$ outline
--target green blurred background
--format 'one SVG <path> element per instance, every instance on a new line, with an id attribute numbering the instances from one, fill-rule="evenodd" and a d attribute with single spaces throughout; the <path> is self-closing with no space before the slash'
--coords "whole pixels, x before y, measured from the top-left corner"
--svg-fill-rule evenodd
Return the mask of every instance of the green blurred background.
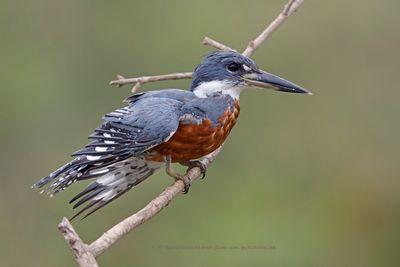
<path id="1" fill-rule="evenodd" d="M 294 95 L 269 91 L 248 91 L 241 98 L 242 114 L 223 151 L 209 170 L 206 180 L 196 182 L 188 195 L 180 196 L 163 212 L 119 242 L 98 259 L 101 266 L 400 266 L 400 221 L 399 142 L 400 54 L 400 2 L 396 0 L 368 1 L 307 1 L 253 56 L 260 67 L 309 88 L 315 96 Z M 0 266 L 74 266 L 74 259 L 56 227 L 61 218 L 73 214 L 67 201 L 84 187 L 85 183 L 78 184 L 51 200 L 30 189 L 31 184 L 70 159 L 68 155 L 87 143 L 86 137 L 100 122 L 103 114 L 123 105 L 120 101 L 130 94 L 129 87 L 118 89 L 107 86 L 117 73 L 127 76 L 149 75 L 191 70 L 211 48 L 201 46 L 203 36 L 209 36 L 240 50 L 278 14 L 286 0 L 256 1 L 76 1 L 4 1 L 0 1 L 0 60 L 1 176 L 0 199 Z M 111 226 L 140 208 L 172 182 L 162 171 L 82 223 L 77 220 L 74 225 L 85 241 L 90 242 Z M 188 88 L 189 80 L 147 84 L 143 90 L 173 87 Z M 250 245 L 272 247 L 268 249 L 189 249 L 194 246 L 246 246 Z"/>

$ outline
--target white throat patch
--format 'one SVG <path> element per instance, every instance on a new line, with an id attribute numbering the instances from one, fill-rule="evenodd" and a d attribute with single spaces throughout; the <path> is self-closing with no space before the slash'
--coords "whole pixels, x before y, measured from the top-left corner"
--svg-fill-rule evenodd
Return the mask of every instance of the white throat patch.
<path id="1" fill-rule="evenodd" d="M 229 95 L 233 98 L 235 99 L 239 99 L 240 93 L 244 90 L 245 86 L 241 85 L 233 85 L 231 82 L 227 81 L 211 81 L 207 82 L 204 82 L 200 84 L 196 87 L 194 88 L 193 92 L 196 96 L 201 98 L 205 98 L 214 94 L 215 93 L 221 93 L 225 95 Z"/>

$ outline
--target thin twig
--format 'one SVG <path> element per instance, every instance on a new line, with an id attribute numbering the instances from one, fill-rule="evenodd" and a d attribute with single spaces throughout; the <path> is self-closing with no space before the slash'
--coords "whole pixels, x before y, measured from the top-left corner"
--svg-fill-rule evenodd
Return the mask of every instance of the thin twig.
<path id="1" fill-rule="evenodd" d="M 101 254 L 117 241 L 128 233 L 154 216 L 170 203 L 179 193 L 183 191 L 184 185 L 182 181 L 177 181 L 167 188 L 157 197 L 142 209 L 114 226 L 106 232 L 89 246 L 82 241 L 69 222 L 65 217 L 59 226 L 59 229 L 73 251 L 73 252 L 80 267 L 92 267 L 99 266 L 94 258 Z M 304 0 L 289 0 L 282 12 L 278 16 L 256 39 L 250 42 L 242 54 L 246 56 L 251 56 L 256 49 L 285 21 L 287 17 L 294 13 Z M 141 84 L 151 82 L 167 80 L 188 79 L 192 77 L 192 72 L 185 72 L 154 76 L 145 76 L 134 78 L 125 78 L 118 74 L 118 79 L 110 82 L 111 85 L 116 85 L 119 87 L 128 84 L 134 84 L 132 90 L 137 90 Z M 218 49 L 231 50 L 236 51 L 231 48 L 207 37 L 203 40 L 203 44 L 210 45 Z M 185 176 L 192 182 L 201 175 L 201 171 L 199 167 L 193 167 L 186 172 Z M 201 160 L 203 164 L 207 167 L 211 164 L 221 151 L 222 146 Z"/>
<path id="2" fill-rule="evenodd" d="M 289 2 L 287 3 L 282 11 L 268 27 L 258 36 L 253 40 L 249 42 L 244 52 L 243 51 L 243 55 L 250 57 L 258 47 L 267 40 L 267 39 L 285 20 L 296 11 L 303 2 L 305 0 L 289 0 Z"/>
<path id="3" fill-rule="evenodd" d="M 83 242 L 70 223 L 67 218 L 64 217 L 61 222 L 58 226 L 59 231 L 61 232 L 64 238 L 68 243 L 74 255 L 77 262 L 80 267 L 98 267 L 97 262 L 88 245 Z"/>
<path id="4" fill-rule="evenodd" d="M 133 90 L 137 90 L 140 85 L 151 82 L 170 80 L 186 79 L 190 79 L 192 76 L 192 72 L 185 72 L 181 73 L 175 73 L 162 75 L 148 76 L 144 76 L 132 78 L 125 78 L 121 75 L 117 75 L 117 80 L 110 81 L 110 85 L 115 85 L 119 87 L 129 84 L 134 84 L 136 85 L 132 88 L 132 92 Z"/>
<path id="5" fill-rule="evenodd" d="M 211 46 L 220 50 L 228 50 L 237 52 L 236 51 L 236 50 L 229 47 L 223 44 L 208 37 L 205 37 L 202 42 L 203 45 L 207 45 Z"/>

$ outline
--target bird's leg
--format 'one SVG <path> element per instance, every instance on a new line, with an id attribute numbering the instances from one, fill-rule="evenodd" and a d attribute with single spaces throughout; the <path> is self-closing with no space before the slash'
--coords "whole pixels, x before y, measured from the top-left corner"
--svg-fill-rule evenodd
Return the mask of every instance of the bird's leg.
<path id="1" fill-rule="evenodd" d="M 188 167 L 188 170 L 193 169 L 191 168 L 198 167 L 200 169 L 202 177 L 199 179 L 204 179 L 206 175 L 207 169 L 207 167 L 199 160 L 192 160 L 194 161 L 190 161 L 180 162 L 180 164 Z"/>
<path id="2" fill-rule="evenodd" d="M 178 174 L 180 173 L 175 172 L 172 167 L 172 161 L 171 156 L 166 156 L 165 159 L 166 169 L 166 173 L 170 176 L 174 178 L 176 180 L 181 180 L 184 184 L 184 189 L 183 193 L 185 194 L 188 193 L 189 189 L 191 185 L 190 181 L 186 175 Z"/>

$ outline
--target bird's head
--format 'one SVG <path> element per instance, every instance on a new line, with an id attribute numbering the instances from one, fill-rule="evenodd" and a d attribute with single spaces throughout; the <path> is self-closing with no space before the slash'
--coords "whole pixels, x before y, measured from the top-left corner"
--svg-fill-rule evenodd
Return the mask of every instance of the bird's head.
<path id="1" fill-rule="evenodd" d="M 217 93 L 228 94 L 234 98 L 238 99 L 242 90 L 249 87 L 265 88 L 274 89 L 278 91 L 297 93 L 304 93 L 311 94 L 309 91 L 293 83 L 272 74 L 266 72 L 260 69 L 253 60 L 234 51 L 226 51 L 222 50 L 213 52 L 205 56 L 200 64 L 196 68 L 193 74 L 191 89 L 198 97 L 205 97 L 213 95 Z"/>

